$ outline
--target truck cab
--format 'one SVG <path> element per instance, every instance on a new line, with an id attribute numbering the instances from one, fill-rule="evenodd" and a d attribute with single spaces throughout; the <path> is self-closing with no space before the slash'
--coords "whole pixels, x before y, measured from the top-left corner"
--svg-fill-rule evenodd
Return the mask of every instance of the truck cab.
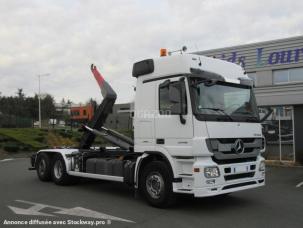
<path id="1" fill-rule="evenodd" d="M 132 187 L 137 192 L 141 193 L 148 203 L 157 207 L 166 207 L 172 205 L 176 199 L 176 193 L 192 194 L 196 197 L 214 196 L 265 185 L 265 167 L 264 158 L 260 155 L 265 149 L 261 130 L 261 126 L 251 80 L 247 76 L 242 68 L 238 65 L 221 60 L 193 54 L 183 54 L 143 60 L 133 65 L 133 76 L 137 78 L 136 91 L 134 107 L 134 140 L 103 126 L 115 102 L 117 95 L 93 64 L 91 68 L 92 72 L 101 89 L 103 100 L 92 119 L 87 125 L 83 126 L 83 135 L 78 148 L 61 148 L 40 150 L 32 156 L 31 161 L 32 169 L 37 171 L 37 175 L 42 182 L 52 180 L 55 184 L 62 185 L 74 183 L 81 177 L 122 182 Z M 105 139 L 117 147 L 93 147 L 94 138 L 98 136 Z"/>
<path id="2" fill-rule="evenodd" d="M 174 177 L 173 192 L 193 194 L 197 197 L 201 197 L 222 194 L 264 185 L 265 172 L 263 159 L 260 154 L 264 149 L 261 126 L 251 81 L 239 65 L 213 58 L 188 54 L 161 57 L 157 59 L 150 59 L 139 62 L 134 65 L 133 76 L 137 77 L 134 123 L 134 148 L 136 152 L 151 154 L 161 154 L 169 161 Z"/>

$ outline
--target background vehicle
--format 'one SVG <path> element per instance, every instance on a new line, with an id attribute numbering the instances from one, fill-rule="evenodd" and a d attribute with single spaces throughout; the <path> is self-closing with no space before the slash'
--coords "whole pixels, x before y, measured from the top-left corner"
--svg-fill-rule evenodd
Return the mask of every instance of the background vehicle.
<path id="1" fill-rule="evenodd" d="M 123 182 L 140 191 L 145 198 L 152 206 L 165 207 L 174 203 L 176 193 L 192 194 L 196 197 L 213 196 L 261 186 L 265 184 L 265 164 L 261 154 L 264 145 L 259 117 L 250 79 L 246 75 L 240 66 L 222 60 L 190 54 L 183 54 L 145 60 L 135 63 L 133 67 L 133 76 L 137 78 L 134 117 L 134 140 L 112 130 L 104 128 L 103 125 L 116 99 L 116 93 L 92 64 L 91 69 L 100 87 L 104 99 L 89 124 L 83 127 L 84 133 L 79 148 L 71 149 L 48 149 L 38 151 L 31 161 L 33 167 L 42 181 L 52 180 L 57 184 L 63 185 L 75 182 L 77 177 L 83 177 Z M 96 136 L 101 136 L 118 147 L 115 148 L 90 148 Z"/>

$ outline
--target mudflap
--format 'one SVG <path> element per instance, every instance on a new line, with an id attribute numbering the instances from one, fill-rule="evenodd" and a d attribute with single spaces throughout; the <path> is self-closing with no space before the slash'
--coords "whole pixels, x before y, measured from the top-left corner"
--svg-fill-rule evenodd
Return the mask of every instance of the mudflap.
<path id="1" fill-rule="evenodd" d="M 30 161 L 31 167 L 28 168 L 28 170 L 36 170 L 35 163 L 37 155 L 36 153 L 32 154 L 30 157 Z"/>

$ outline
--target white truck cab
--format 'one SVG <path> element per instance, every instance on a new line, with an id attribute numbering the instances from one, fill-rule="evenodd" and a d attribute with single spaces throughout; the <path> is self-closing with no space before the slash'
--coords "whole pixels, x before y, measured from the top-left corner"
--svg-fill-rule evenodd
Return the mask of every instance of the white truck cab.
<path id="1" fill-rule="evenodd" d="M 183 54 L 142 61 L 138 63 L 140 73 L 133 72 L 137 78 L 134 125 L 135 141 L 135 151 L 143 153 L 155 151 L 165 156 L 170 163 L 176 180 L 180 180 L 173 183 L 173 192 L 189 193 L 199 197 L 222 194 L 264 185 L 264 160 L 260 154 L 264 146 L 259 118 L 251 81 L 239 65 L 213 58 L 187 54 Z"/>
<path id="2" fill-rule="evenodd" d="M 152 206 L 165 207 L 171 205 L 175 200 L 175 193 L 191 194 L 197 197 L 213 196 L 261 186 L 265 185 L 265 162 L 260 153 L 265 150 L 260 121 L 251 81 L 240 66 L 221 60 L 193 54 L 182 54 L 145 60 L 135 63 L 133 67 L 133 76 L 137 78 L 134 117 L 134 139 L 130 139 L 114 131 L 104 128 L 103 124 L 116 98 L 116 94 L 95 67 L 91 69 L 101 89 L 104 99 L 96 113 L 92 122 L 84 127 L 85 132 L 81 142 L 79 148 L 44 150 L 38 151 L 32 158 L 32 165 L 41 180 L 52 180 L 57 184 L 64 184 L 75 182 L 76 177 L 84 177 L 124 182 L 136 188 Z M 95 136 L 102 136 L 118 147 L 114 148 L 91 148 Z"/>

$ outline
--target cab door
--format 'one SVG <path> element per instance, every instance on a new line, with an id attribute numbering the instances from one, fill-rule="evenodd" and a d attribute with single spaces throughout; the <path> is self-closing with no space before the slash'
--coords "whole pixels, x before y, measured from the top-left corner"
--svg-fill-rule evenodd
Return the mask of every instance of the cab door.
<path id="1" fill-rule="evenodd" d="M 156 87 L 157 109 L 157 114 L 155 118 L 155 128 L 156 146 L 161 147 L 168 151 L 171 155 L 176 156 L 183 156 L 191 153 L 193 133 L 193 124 L 191 107 L 190 102 L 187 81 L 182 77 L 173 78 L 159 81 Z M 179 90 L 182 102 L 182 107 L 181 107 L 183 114 L 181 115 L 174 113 L 176 112 L 175 103 L 170 96 L 169 87 L 175 87 Z"/>

